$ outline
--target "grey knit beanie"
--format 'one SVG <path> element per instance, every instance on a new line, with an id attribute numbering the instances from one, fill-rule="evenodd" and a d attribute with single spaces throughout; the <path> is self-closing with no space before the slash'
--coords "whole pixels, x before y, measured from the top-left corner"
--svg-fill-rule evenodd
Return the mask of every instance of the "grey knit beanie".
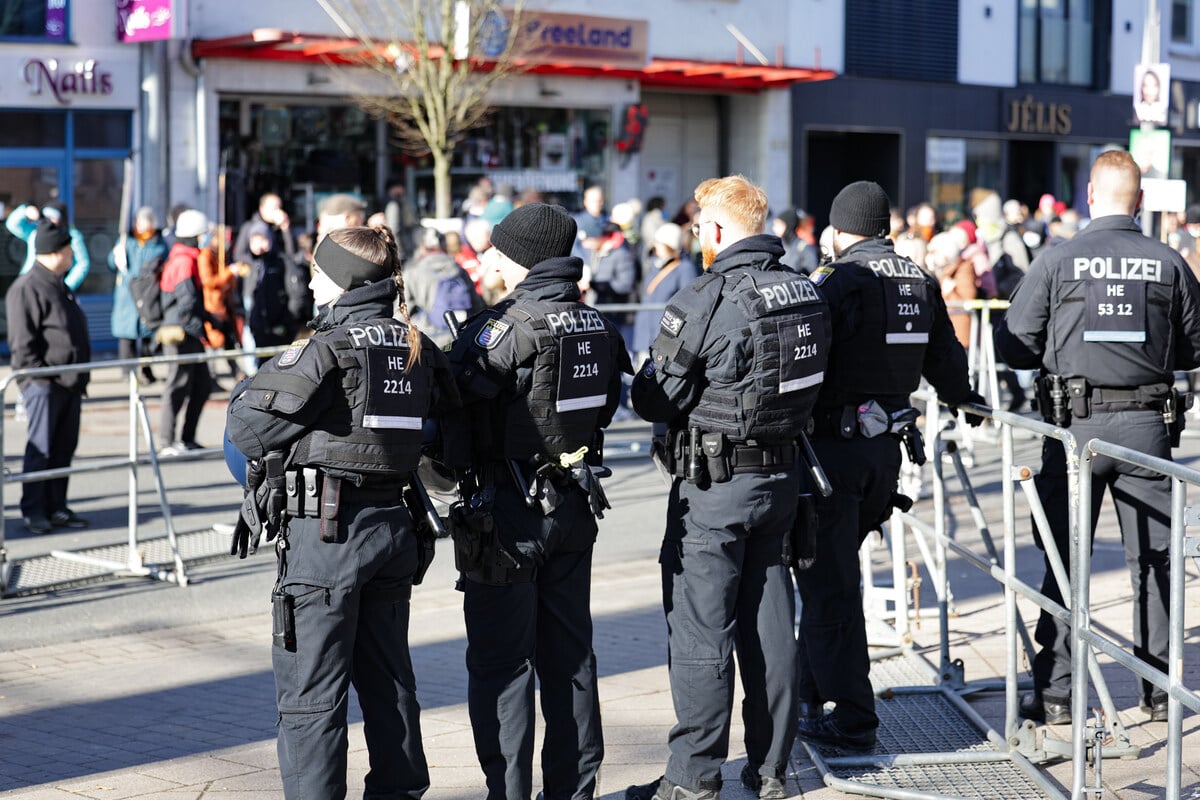
<path id="1" fill-rule="evenodd" d="M 834 199 L 830 211 L 830 224 L 836 229 L 847 233 L 869 237 L 876 237 L 886 235 L 890 227 L 890 202 L 886 193 L 879 184 L 869 181 L 859 181 L 850 184 L 843 188 Z"/>
<path id="2" fill-rule="evenodd" d="M 575 220 L 561 207 L 538 203 L 531 203 L 513 210 L 491 230 L 491 242 L 501 253 L 522 266 L 531 269 L 537 264 L 550 258 L 570 255 L 576 239 L 577 227 Z"/>

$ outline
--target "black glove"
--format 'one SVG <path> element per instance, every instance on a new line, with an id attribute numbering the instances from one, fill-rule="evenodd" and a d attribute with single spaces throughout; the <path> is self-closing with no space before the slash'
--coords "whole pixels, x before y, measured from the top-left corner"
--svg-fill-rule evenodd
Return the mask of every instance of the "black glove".
<path id="1" fill-rule="evenodd" d="M 972 391 L 967 394 L 960 402 L 962 405 L 968 403 L 987 406 L 986 399 L 976 392 Z M 972 427 L 978 427 L 984 422 L 985 417 L 972 413 L 968 410 L 964 409 L 963 411 L 966 423 Z M 952 412 L 957 415 L 959 409 L 956 404 L 955 406 L 950 406 Z"/>
<path id="2" fill-rule="evenodd" d="M 263 532 L 263 522 L 256 503 L 255 492 L 248 491 L 244 495 L 243 501 L 232 536 L 230 554 L 235 555 L 242 559 L 257 552 Z"/>
<path id="3" fill-rule="evenodd" d="M 231 539 L 230 555 L 245 559 L 251 550 L 251 530 L 245 519 L 239 514 Z M 254 547 L 257 549 L 257 537 L 255 537 Z"/>

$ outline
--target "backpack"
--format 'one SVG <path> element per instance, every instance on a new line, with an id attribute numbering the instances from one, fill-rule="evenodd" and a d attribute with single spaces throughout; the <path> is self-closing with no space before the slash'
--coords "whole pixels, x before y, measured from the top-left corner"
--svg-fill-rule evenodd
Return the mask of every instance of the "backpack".
<path id="1" fill-rule="evenodd" d="M 473 305 L 475 291 L 469 281 L 460 274 L 456 274 L 441 279 L 436 287 L 432 301 L 427 311 L 429 319 L 428 324 L 436 330 L 441 331 L 449 329 L 445 319 L 446 312 L 453 311 L 460 322 L 470 315 Z"/>
<path id="2" fill-rule="evenodd" d="M 991 270 L 995 281 L 997 299 L 1008 300 L 1025 274 L 1016 264 L 1009 253 L 1002 253 L 994 263 Z"/>
<path id="3" fill-rule="evenodd" d="M 140 271 L 130 280 L 129 287 L 140 319 L 147 328 L 154 330 L 162 325 L 164 314 L 160 282 L 165 260 L 159 257 L 142 264 Z"/>

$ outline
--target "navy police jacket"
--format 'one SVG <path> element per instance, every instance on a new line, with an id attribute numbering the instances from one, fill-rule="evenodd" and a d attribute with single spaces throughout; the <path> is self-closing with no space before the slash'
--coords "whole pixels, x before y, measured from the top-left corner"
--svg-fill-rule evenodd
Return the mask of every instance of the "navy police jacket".
<path id="1" fill-rule="evenodd" d="M 818 410 L 831 411 L 874 399 L 891 412 L 910 405 L 909 395 L 917 389 L 923 375 L 947 404 L 954 405 L 972 399 L 965 353 L 955 336 L 937 280 L 908 259 L 897 254 L 890 239 L 874 238 L 863 240 L 847 248 L 836 261 L 815 271 L 812 277 L 829 304 L 833 322 L 833 340 L 828 373 L 817 402 Z"/>
<path id="2" fill-rule="evenodd" d="M 1044 367 L 1048 372 L 1068 378 L 1084 377 L 1091 386 L 1128 389 L 1154 384 L 1173 383 L 1173 370 L 1190 370 L 1200 364 L 1200 287 L 1181 255 L 1168 246 L 1145 236 L 1130 216 L 1116 215 L 1097 218 L 1072 240 L 1046 250 L 1036 258 L 1011 299 L 1011 307 L 994 331 L 997 352 L 1011 367 L 1032 369 Z"/>

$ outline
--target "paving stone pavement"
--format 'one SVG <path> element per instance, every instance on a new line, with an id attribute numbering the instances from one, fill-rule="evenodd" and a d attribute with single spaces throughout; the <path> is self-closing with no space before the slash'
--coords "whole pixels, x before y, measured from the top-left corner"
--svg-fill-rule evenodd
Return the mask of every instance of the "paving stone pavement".
<path id="1" fill-rule="evenodd" d="M 5 601 L 0 601 L 0 796 L 21 800 L 61 798 L 281 798 L 275 755 L 269 607 L 248 608 L 217 621 L 169 626 L 143 631 L 113 627 L 111 633 L 37 647 L 7 648 L 2 644 Z M 625 786 L 659 776 L 667 756 L 666 735 L 674 719 L 666 672 L 665 635 L 657 564 L 646 556 L 596 563 L 593 580 L 593 604 L 606 750 L 598 798 L 623 798 Z M 414 591 L 411 643 L 421 702 L 424 740 L 432 776 L 431 800 L 483 797 L 482 777 L 476 764 L 465 703 L 464 637 L 460 597 L 446 581 L 429 581 Z M 948 568 L 954 596 L 949 639 L 951 657 L 963 659 L 969 682 L 1003 675 L 1005 654 L 1002 596 L 991 579 L 953 557 Z M 1132 800 L 1164 797 L 1166 724 L 1147 722 L 1137 709 L 1133 679 L 1102 657 L 1101 662 L 1131 738 L 1145 749 L 1137 760 L 1104 762 L 1105 797 Z M 1106 508 L 1097 542 L 1093 591 L 1095 620 L 1122 637 L 1130 636 L 1130 589 L 1110 510 Z M 1185 684 L 1200 686 L 1197 567 L 1189 562 L 1186 604 Z M 996 460 L 983 448 L 970 472 L 986 514 L 998 532 L 1000 484 Z M 802 746 L 796 749 L 788 782 L 793 795 L 816 800 L 848 797 L 824 785 Z M 920 628 L 913 632 L 915 649 L 936 665 L 939 635 L 932 582 L 922 571 Z M 1183 798 L 1200 798 L 1200 716 L 1185 715 Z M 724 799 L 751 798 L 737 780 L 745 761 L 740 717 L 735 706 Z M 351 703 L 350 796 L 359 794 L 367 766 L 360 714 Z M 960 495 L 953 496 L 948 522 L 958 541 L 978 549 L 979 538 Z M 1026 529 L 1018 538 L 1018 573 L 1030 583 L 1040 580 L 1040 558 Z M 1003 729 L 1003 693 L 984 692 L 969 699 L 994 729 Z M 665 504 L 651 499 L 639 524 L 658 537 Z M 1042 768 L 1061 788 L 1071 780 L 1071 764 L 1060 760 Z M 888 558 L 879 550 L 871 558 L 877 578 L 891 573 Z M 192 591 L 154 584 L 143 593 L 152 602 L 156 592 Z M 1181 453 L 1193 462 L 1200 447 L 1193 439 Z M 998 797 L 989 786 L 976 786 L 977 798 Z M 1067 739 L 1070 728 L 1049 728 L 1046 735 Z M 930 519 L 931 503 L 924 499 L 915 510 Z M 1027 625 L 1035 618 L 1033 606 L 1021 603 Z M 1034 445 L 1026 443 L 1021 453 L 1034 464 Z M 80 589 L 82 600 L 104 586 Z"/>

